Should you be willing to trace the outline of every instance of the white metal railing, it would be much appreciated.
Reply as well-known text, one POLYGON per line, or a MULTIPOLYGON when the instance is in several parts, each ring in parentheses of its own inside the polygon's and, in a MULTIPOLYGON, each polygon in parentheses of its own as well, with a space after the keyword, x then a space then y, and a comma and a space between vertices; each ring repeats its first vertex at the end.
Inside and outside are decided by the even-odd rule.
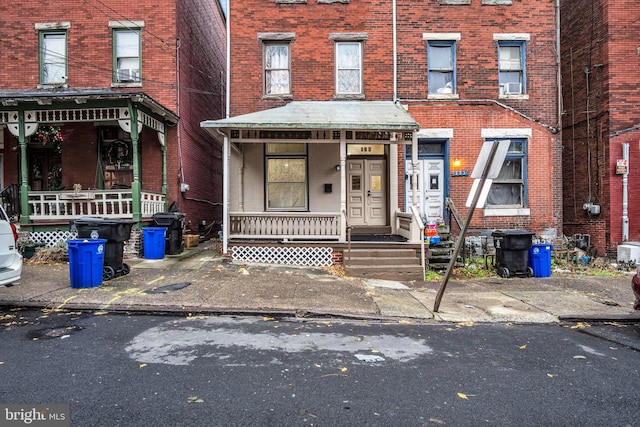
POLYGON ((280 239, 296 238, 301 239, 339 239, 341 230, 340 213, 290 213, 260 212, 258 213, 230 213, 229 234, 231 238, 280 239))
MULTIPOLYGON (((65 220, 76 219, 82 216, 97 216, 109 218, 132 218, 133 214, 132 207, 132 193, 130 189, 121 189, 117 190, 58 191, 54 192, 42 191, 29 191, 28 196, 28 202, 30 210, 30 220, 65 220)), ((141 192, 141 208, 143 217, 150 217, 155 213, 164 211, 164 195, 155 193, 141 192)))

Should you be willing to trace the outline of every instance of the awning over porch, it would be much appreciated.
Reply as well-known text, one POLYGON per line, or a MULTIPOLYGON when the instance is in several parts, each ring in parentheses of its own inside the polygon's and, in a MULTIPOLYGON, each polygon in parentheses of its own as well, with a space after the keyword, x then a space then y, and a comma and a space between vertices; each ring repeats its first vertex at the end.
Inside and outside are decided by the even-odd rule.
POLYGON ((206 128, 215 135, 214 129, 314 129, 388 131, 418 131, 419 125, 400 104, 389 101, 294 101, 284 106, 219 120, 201 121, 201 127, 206 128))

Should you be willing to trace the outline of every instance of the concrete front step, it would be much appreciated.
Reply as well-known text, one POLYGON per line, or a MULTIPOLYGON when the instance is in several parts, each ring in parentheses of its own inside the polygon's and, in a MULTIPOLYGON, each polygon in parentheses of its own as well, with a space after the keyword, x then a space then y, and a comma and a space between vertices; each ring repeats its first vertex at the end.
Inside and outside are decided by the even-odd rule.
POLYGON ((415 249, 395 248, 373 248, 371 249, 352 249, 351 252, 345 251, 343 255, 343 260, 346 274, 352 276, 356 277, 389 280, 424 280, 422 267, 417 253, 415 249))
POLYGON ((421 265, 396 265, 392 266, 386 265, 351 265, 345 267, 345 274, 349 276, 355 277, 375 279, 386 280, 406 281, 419 280, 424 280, 422 269, 421 265))

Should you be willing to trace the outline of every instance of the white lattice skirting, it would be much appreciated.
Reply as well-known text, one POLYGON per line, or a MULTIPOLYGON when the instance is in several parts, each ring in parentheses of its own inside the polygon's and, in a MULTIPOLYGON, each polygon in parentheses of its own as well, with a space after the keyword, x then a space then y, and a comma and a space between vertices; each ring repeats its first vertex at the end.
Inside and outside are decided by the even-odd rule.
MULTIPOLYGON (((58 231, 49 231, 20 233, 23 239, 41 243, 47 247, 51 247, 55 246, 61 242, 65 242, 71 239, 78 239, 77 232, 57 230, 58 231)), ((138 251, 136 246, 139 246, 141 231, 137 229, 131 231, 131 238, 127 241, 126 241, 123 249, 124 255, 137 255, 138 251)))
POLYGON ((330 247, 258 247, 236 246, 232 248, 232 259, 235 261, 241 261, 272 264, 278 264, 308 266, 331 266, 333 249, 330 247))

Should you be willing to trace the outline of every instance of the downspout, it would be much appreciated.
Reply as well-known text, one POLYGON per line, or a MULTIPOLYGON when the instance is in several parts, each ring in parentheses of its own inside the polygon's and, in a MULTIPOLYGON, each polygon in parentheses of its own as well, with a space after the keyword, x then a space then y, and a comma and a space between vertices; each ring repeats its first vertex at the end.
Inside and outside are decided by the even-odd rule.
POLYGON ((397 18, 396 13, 397 13, 396 6, 396 0, 392 0, 392 23, 393 33, 392 37, 393 41, 393 99, 394 103, 398 99, 397 94, 397 21, 396 23, 397 18))
POLYGON ((227 0, 226 5, 226 91, 225 95, 226 101, 226 118, 230 118, 230 4, 232 0, 227 0))
POLYGON ((623 143, 622 146, 623 156, 623 160, 625 160, 627 165, 627 169, 623 175, 622 183, 623 188, 622 201, 622 241, 624 242, 628 241, 629 237, 629 229, 628 206, 628 175, 629 167, 628 163, 629 159, 629 143, 623 143))

